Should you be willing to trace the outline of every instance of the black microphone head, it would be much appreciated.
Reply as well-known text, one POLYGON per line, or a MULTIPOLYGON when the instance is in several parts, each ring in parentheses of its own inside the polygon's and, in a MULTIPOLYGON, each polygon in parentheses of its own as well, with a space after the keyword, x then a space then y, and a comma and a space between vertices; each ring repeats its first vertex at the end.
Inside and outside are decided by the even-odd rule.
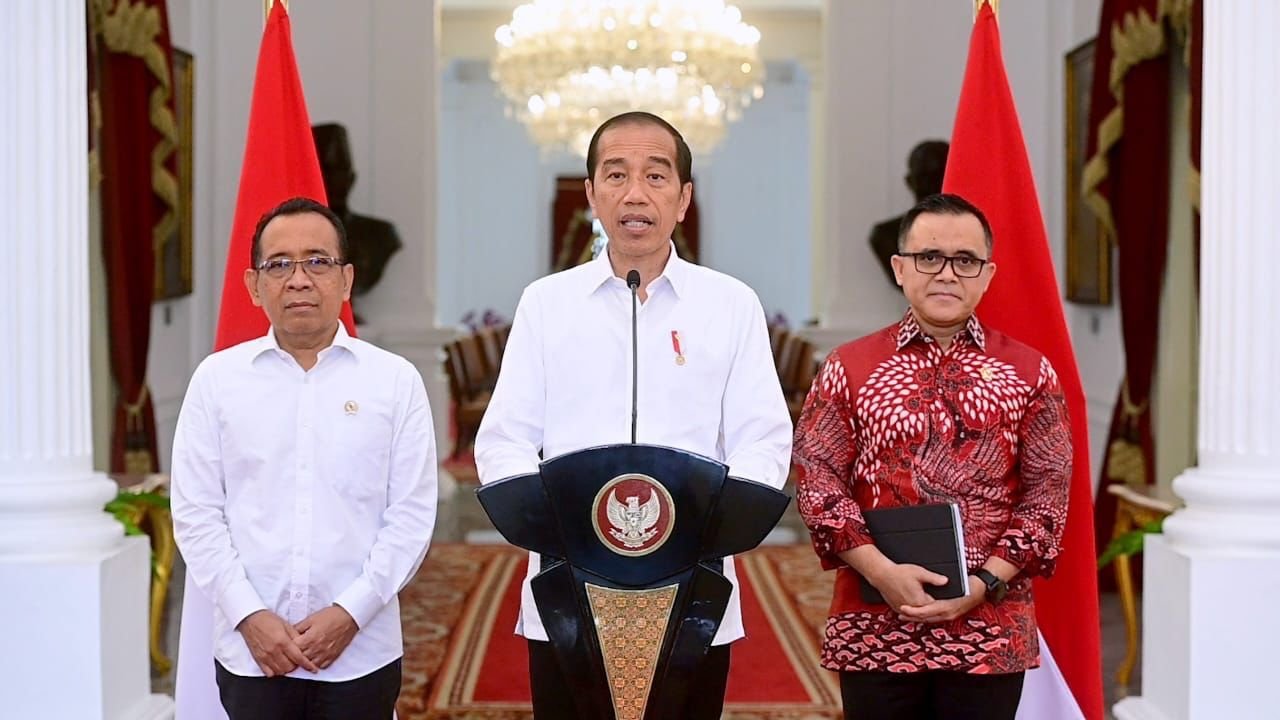
POLYGON ((638 289, 641 283, 641 278, 638 270, 633 269, 628 272, 626 279, 627 285, 633 290, 638 289))

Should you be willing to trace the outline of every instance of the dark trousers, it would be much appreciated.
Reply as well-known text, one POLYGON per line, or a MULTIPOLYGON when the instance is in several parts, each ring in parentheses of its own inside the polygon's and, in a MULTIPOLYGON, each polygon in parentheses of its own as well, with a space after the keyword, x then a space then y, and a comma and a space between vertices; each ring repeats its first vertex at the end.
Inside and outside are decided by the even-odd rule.
POLYGON ((401 659, 397 660, 367 675, 347 681, 329 682, 288 677, 244 677, 229 672, 220 663, 216 663, 216 680, 222 704, 230 720, 389 720, 393 714, 401 683, 401 659))
MULTIPOLYGON (((575 691, 558 666, 552 646, 549 642, 529 640, 530 678, 534 716, 538 720, 574 720, 581 717, 573 701, 575 691)), ((679 720, 719 720, 722 712, 730 662, 730 645, 711 646, 704 661, 695 669, 696 677, 693 686, 698 689, 691 694, 679 720)))
POLYGON ((983 675, 943 671, 924 671, 907 673, 873 672, 842 672, 839 677, 845 720, 1013 720, 1019 703, 1025 673, 983 675))

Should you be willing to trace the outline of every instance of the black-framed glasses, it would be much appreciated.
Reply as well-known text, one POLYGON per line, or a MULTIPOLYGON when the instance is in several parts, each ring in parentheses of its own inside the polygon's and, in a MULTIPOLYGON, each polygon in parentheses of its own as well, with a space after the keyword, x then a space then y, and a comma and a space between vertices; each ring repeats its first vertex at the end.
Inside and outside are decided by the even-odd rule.
POLYGON ((956 277, 970 278, 979 277, 988 261, 967 255, 948 256, 937 252, 918 252, 916 253, 897 253, 901 257, 912 259, 916 270, 924 274, 937 275, 941 273, 949 262, 956 277))
POLYGON ((344 261, 338 258, 330 256, 312 256, 300 259, 282 258, 272 258, 262 261, 256 269, 265 273, 269 278, 279 280, 291 277, 296 267, 300 266, 313 279, 329 275, 344 265, 344 261))

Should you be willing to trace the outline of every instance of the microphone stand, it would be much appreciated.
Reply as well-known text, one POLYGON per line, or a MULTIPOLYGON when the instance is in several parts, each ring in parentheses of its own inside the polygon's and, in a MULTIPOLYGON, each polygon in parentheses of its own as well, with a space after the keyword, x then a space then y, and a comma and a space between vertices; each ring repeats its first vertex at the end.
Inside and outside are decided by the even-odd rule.
POLYGON ((637 308, 638 304, 638 289, 641 282, 640 273, 633 269, 628 272, 626 280, 631 292, 632 304, 632 345, 633 361, 631 431, 631 443, 636 445, 637 439, 638 376, 637 308))

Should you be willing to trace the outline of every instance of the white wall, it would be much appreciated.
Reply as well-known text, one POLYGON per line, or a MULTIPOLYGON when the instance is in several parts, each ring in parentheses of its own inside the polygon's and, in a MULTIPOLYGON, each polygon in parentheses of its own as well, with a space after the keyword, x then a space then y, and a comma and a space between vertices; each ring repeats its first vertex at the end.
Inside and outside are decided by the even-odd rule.
POLYGON ((489 75, 487 62, 457 59, 445 68, 441 89, 439 214, 437 218, 438 254, 439 321, 444 325, 458 324, 465 312, 491 309, 510 320, 524 285, 546 273, 550 260, 551 208, 555 175, 585 175, 582 161, 563 155, 542 158, 520 124, 504 116, 503 104, 489 75))
POLYGON ((796 62, 767 63, 766 95, 751 106, 710 158, 695 164, 695 193, 701 215, 703 264, 741 279, 755 289, 769 317, 780 310, 794 328, 814 316, 812 300, 810 182, 810 90, 807 72, 796 62))

